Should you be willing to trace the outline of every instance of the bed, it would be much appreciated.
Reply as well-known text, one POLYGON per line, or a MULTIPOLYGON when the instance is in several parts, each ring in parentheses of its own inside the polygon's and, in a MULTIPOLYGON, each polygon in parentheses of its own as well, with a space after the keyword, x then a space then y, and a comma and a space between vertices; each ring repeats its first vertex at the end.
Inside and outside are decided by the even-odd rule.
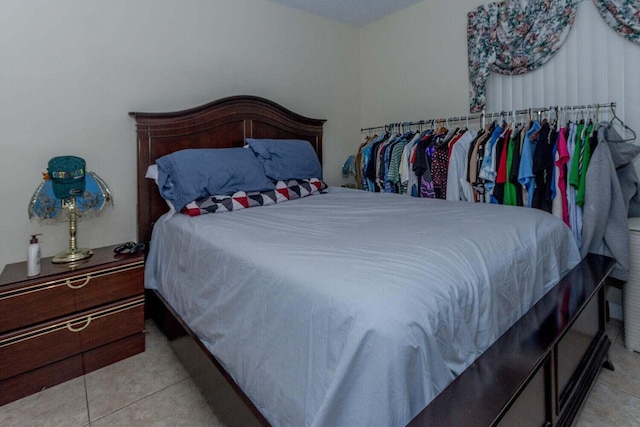
POLYGON ((330 187, 325 193, 262 207, 194 217, 178 214, 170 215, 154 181, 144 178, 148 167, 161 157, 181 149, 242 147, 248 138, 308 140, 322 160, 322 120, 308 119, 265 99, 239 95, 192 109, 173 113, 131 113, 138 125, 138 239, 151 244, 145 275, 149 309, 213 404, 215 413, 228 425, 404 425, 489 425, 525 419, 533 425, 568 425, 574 419, 607 355, 610 342, 604 331, 604 280, 612 268, 611 259, 590 255, 581 261, 565 227, 549 215, 535 210, 418 199, 330 187))

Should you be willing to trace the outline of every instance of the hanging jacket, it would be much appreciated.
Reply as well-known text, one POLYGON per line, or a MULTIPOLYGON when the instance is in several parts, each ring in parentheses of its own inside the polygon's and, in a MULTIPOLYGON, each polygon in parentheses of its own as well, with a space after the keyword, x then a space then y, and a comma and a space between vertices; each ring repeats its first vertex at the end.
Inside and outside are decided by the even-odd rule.
POLYGON ((640 146, 618 141, 623 140, 613 128, 609 128, 607 123, 601 123, 598 132, 598 144, 592 154, 586 175, 581 254, 584 258, 588 252, 614 257, 616 264, 611 276, 623 281, 628 279, 630 259, 629 248, 628 216, 630 212, 636 214, 638 210, 638 178, 632 161, 640 154, 640 146))

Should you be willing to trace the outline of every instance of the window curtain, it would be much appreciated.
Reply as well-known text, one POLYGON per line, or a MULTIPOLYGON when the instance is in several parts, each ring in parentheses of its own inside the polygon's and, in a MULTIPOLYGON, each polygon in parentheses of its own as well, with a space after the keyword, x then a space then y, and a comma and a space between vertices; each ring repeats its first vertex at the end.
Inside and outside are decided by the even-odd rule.
POLYGON ((636 0, 593 0, 598 11, 608 25, 616 31, 621 36, 633 42, 640 44, 640 3, 636 0))
POLYGON ((483 5, 468 13, 468 25, 467 29, 470 90, 470 112, 480 111, 485 105, 486 82, 490 72, 513 75, 526 73, 539 67, 549 60, 564 42, 574 21, 576 12, 576 0, 508 0, 483 5))

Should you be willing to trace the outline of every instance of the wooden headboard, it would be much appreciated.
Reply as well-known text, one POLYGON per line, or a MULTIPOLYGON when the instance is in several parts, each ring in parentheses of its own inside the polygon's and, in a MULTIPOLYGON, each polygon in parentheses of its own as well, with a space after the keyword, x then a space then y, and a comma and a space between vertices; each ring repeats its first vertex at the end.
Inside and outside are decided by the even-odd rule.
POLYGON ((244 146, 246 138, 301 139, 310 141, 322 162, 322 140, 324 120, 308 118, 295 113, 269 100, 252 96, 235 96, 222 99, 197 107, 182 111, 163 113, 133 112, 129 113, 137 122, 138 163, 137 170, 138 200, 137 213, 138 241, 148 244, 150 240, 153 224, 164 213, 168 211, 167 205, 161 197, 154 181, 145 178, 146 169, 158 158, 175 151, 190 148, 223 148, 244 146))

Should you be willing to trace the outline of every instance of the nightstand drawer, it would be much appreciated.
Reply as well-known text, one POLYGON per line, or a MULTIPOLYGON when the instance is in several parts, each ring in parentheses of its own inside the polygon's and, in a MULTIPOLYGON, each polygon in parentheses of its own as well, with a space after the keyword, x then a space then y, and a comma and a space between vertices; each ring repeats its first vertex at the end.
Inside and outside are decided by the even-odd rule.
POLYGON ((139 297, 87 311, 33 327, 0 336, 0 380, 58 361, 143 331, 144 327, 144 298, 139 297))
POLYGON ((76 275, 71 274, 63 279, 49 281, 0 293, 0 333, 34 324, 130 297, 143 294, 143 277, 144 271, 143 262, 76 275))

